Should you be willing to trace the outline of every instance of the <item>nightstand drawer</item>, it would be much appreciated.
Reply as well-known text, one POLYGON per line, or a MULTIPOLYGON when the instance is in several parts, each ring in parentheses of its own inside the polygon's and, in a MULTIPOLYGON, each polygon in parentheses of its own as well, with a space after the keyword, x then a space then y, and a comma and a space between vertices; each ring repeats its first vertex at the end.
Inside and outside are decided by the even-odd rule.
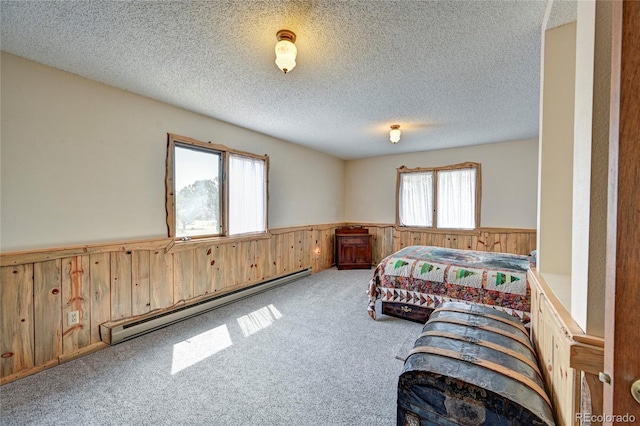
POLYGON ((369 236, 355 236, 343 237, 341 236, 339 237, 343 244, 368 244, 369 242, 369 236))

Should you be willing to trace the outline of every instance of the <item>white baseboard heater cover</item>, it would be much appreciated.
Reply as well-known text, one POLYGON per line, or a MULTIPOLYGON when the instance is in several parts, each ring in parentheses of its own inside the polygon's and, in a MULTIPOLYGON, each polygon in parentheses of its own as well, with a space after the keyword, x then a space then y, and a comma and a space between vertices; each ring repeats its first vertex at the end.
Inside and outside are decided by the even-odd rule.
POLYGON ((124 323, 118 322, 116 326, 108 322, 100 325, 101 340, 111 346, 189 318, 233 302, 242 298, 250 296, 290 282, 311 274, 312 269, 308 268, 303 270, 223 295, 188 305, 182 306, 173 310, 161 313, 157 315, 124 323))

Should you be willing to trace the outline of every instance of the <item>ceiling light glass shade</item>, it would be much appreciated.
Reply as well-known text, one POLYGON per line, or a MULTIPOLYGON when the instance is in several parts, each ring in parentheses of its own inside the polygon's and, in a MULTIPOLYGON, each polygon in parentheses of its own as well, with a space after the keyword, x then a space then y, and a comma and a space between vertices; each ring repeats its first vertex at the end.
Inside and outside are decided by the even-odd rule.
POLYGON ((401 130, 400 132, 399 127, 395 125, 391 127, 390 136, 390 141, 395 144, 399 142, 401 134, 401 130))
POLYGON ((275 62, 277 65, 285 74, 293 69, 296 65, 297 48, 296 48, 295 44, 287 40, 283 39, 278 42, 275 47, 276 58, 275 62))

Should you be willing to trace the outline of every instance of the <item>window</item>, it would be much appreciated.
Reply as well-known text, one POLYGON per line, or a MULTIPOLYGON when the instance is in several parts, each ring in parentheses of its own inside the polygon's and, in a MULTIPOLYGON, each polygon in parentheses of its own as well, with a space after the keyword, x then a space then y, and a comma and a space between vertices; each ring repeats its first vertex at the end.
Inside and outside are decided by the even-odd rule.
POLYGON ((235 235, 248 233, 265 232, 267 227, 267 187, 268 157, 234 150, 221 145, 203 142, 175 135, 169 134, 167 153, 166 195, 167 223, 170 237, 182 238, 235 235))
POLYGON ((409 169, 404 166, 398 169, 397 198, 397 224, 401 226, 414 227, 428 227, 450 229, 476 229, 479 225, 480 201, 480 163, 463 163, 455 165, 442 167, 409 169))

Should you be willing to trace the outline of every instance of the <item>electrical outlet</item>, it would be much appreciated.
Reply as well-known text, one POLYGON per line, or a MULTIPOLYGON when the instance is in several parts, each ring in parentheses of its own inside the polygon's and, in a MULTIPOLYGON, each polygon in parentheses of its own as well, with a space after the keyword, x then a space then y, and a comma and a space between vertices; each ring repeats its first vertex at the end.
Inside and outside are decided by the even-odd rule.
POLYGON ((68 313, 68 325, 71 326, 79 323, 79 311, 76 310, 68 313))

